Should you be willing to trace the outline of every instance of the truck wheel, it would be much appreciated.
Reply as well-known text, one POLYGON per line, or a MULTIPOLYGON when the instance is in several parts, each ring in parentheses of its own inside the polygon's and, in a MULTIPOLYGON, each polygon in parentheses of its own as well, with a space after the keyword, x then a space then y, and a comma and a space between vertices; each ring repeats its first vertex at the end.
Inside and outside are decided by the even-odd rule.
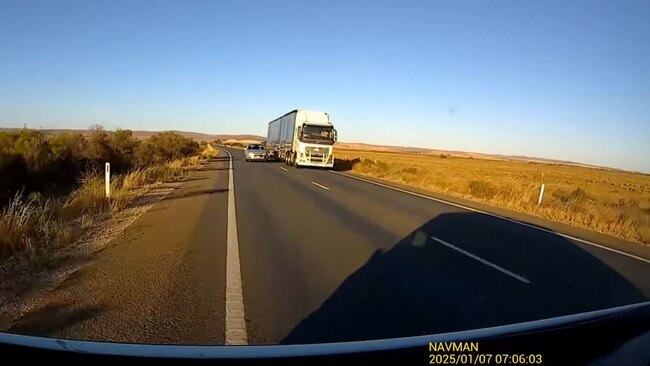
POLYGON ((296 165, 296 154, 292 152, 290 156, 289 166, 290 165, 296 165))

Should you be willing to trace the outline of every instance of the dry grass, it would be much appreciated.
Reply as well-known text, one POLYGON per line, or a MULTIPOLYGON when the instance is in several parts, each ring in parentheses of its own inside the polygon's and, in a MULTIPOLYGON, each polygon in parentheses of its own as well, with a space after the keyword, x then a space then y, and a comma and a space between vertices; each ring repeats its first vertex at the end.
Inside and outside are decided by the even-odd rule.
POLYGON ((105 198, 105 184, 103 175, 95 173, 85 173, 81 179, 79 187, 63 199, 44 199, 38 195, 34 198, 26 198, 19 192, 0 213, 0 259, 17 255, 32 261, 38 259, 46 259, 54 249, 73 243, 96 221, 126 208, 137 197, 147 191, 149 186, 163 182, 183 180, 189 175, 192 169, 201 163, 201 156, 194 156, 151 167, 136 169, 125 175, 114 176, 111 181, 111 199, 105 198))
POLYGON ((201 157, 204 159, 210 159, 215 158, 219 155, 219 150, 215 149, 211 144, 206 144, 206 145, 202 152, 201 153, 201 157))
POLYGON ((60 214, 61 208, 58 202, 49 200, 41 201, 32 199, 27 201, 19 192, 0 213, 0 256, 5 257, 18 253, 31 260, 41 258, 52 250, 77 239, 81 233, 78 228, 68 225, 60 214))
POLYGON ((527 213, 641 243, 650 244, 650 175, 573 166, 514 161, 502 161, 419 154, 403 154, 336 149, 337 166, 362 174, 453 196, 462 197, 521 212, 527 213), (546 187, 542 204, 538 207, 537 202, 543 174, 546 187))

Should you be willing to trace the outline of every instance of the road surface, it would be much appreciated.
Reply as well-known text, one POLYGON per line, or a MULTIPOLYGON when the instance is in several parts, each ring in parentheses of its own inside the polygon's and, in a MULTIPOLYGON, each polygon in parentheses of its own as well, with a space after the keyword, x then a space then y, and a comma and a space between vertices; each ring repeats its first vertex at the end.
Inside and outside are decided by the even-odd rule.
POLYGON ((116 238, 87 265, 41 299, 35 308, 12 325, 11 332, 67 338, 149 343, 218 344, 289 344, 391 338, 487 327, 589 311, 650 300, 650 262, 528 226, 324 170, 298 169, 279 163, 246 163, 241 150, 228 149, 234 159, 223 153, 170 196, 153 207, 116 238))

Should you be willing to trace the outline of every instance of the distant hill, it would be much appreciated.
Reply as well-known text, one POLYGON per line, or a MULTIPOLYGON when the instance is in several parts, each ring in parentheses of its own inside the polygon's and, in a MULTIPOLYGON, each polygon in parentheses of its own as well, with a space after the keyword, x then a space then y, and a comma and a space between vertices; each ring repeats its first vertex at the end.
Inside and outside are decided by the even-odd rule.
MULTIPOLYGON (((525 161, 539 163, 569 165, 611 170, 623 170, 562 160, 523 156, 491 154, 461 151, 444 150, 425 148, 384 145, 378 145, 365 143, 345 142, 337 142, 335 147, 343 149, 401 153, 439 155, 446 155, 452 157, 458 157, 497 160, 508 160, 525 161)), ((254 143, 258 143, 266 139, 262 136, 247 134, 207 134, 203 133, 173 130, 165 131, 153 131, 133 130, 133 134, 135 138, 144 139, 161 132, 174 132, 197 141, 213 141, 218 139, 227 142, 238 142, 243 144, 254 143)), ((71 133, 81 133, 85 135, 91 134, 93 130, 53 129, 42 129, 41 131, 47 134, 71 133)), ((4 128, 0 127, 0 131, 18 131, 22 128, 4 128)))
MULTIPOLYGON (((134 138, 142 139, 150 137, 158 133, 165 132, 175 132, 185 137, 200 141, 210 141, 218 139, 225 140, 243 140, 260 141, 264 139, 262 136, 246 134, 235 135, 231 134, 209 134, 176 130, 158 131, 154 131, 132 130, 134 138)), ((80 133, 84 135, 88 135, 92 133, 92 130, 57 129, 41 129, 40 131, 49 135, 54 135, 62 133, 80 133)), ((0 131, 7 131, 11 132, 20 131, 22 128, 6 128, 0 127, 0 131)))
POLYGON ((574 165, 595 168, 615 169, 563 160, 513 155, 509 155, 491 154, 461 151, 443 150, 426 148, 408 147, 384 145, 376 145, 364 143, 354 143, 340 142, 335 145, 341 149, 374 151, 379 152, 409 153, 413 154, 446 155, 452 157, 458 157, 484 159, 497 160, 513 160, 552 164, 574 165))
POLYGON ((189 138, 199 141, 210 141, 218 139, 223 140, 249 140, 260 141, 264 138, 256 135, 244 134, 209 134, 193 132, 181 131, 176 130, 166 131, 146 131, 134 130, 133 133, 135 138, 147 138, 155 134, 162 132, 174 132, 189 138))

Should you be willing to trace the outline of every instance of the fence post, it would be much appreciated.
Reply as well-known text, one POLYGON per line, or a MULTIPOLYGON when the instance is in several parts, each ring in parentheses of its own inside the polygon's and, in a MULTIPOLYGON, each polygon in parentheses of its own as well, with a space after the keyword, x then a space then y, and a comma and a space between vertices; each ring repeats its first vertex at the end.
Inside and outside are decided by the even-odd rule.
POLYGON ((105 164, 105 194, 106 198, 110 198, 110 164, 111 163, 107 162, 105 164))

